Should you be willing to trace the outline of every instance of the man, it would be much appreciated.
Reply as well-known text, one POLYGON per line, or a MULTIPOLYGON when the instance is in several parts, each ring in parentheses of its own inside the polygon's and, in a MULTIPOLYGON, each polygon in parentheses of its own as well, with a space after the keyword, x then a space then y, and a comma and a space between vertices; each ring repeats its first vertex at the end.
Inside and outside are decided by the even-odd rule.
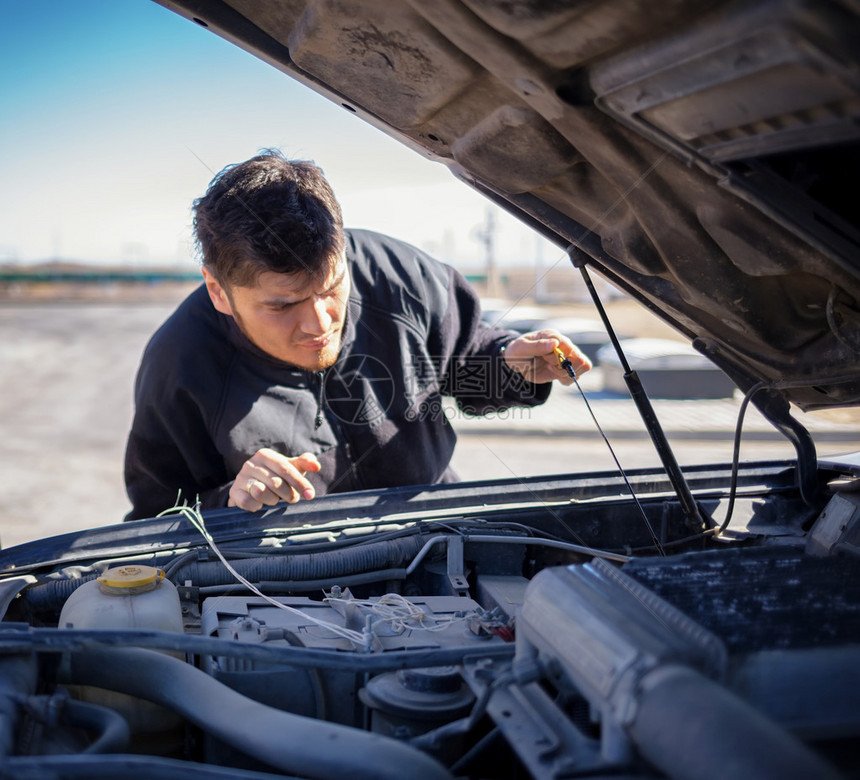
POLYGON ((553 378, 570 384, 553 351, 558 346, 580 374, 592 366, 573 344, 556 331, 520 335, 484 326, 475 294, 458 273, 401 241, 365 231, 343 230, 340 207, 322 173, 313 163, 289 161, 275 150, 218 173, 204 196, 195 202, 195 230, 203 261, 204 284, 190 295, 152 338, 144 354, 135 385, 136 410, 126 450, 125 480, 133 508, 127 519, 151 516, 178 503, 200 501, 203 507, 236 506, 251 511, 282 501, 294 502, 330 492, 455 480, 449 466, 456 438, 443 410, 442 396, 453 396, 464 411, 474 414, 545 401, 553 378))

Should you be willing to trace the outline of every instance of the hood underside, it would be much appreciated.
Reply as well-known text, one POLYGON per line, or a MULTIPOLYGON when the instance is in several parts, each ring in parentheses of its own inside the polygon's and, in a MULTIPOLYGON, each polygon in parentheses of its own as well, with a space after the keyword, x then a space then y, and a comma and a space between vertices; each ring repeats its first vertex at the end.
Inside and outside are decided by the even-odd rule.
POLYGON ((805 409, 860 403, 860 203, 853 189, 860 173, 860 6, 851 0, 809 0, 805 2, 706 2, 689 0, 643 3, 638 0, 436 0, 429 2, 394 0, 230 0, 158 0, 272 64, 429 157, 544 234, 682 332, 745 391, 761 380, 773 386, 772 403, 779 395, 805 409))

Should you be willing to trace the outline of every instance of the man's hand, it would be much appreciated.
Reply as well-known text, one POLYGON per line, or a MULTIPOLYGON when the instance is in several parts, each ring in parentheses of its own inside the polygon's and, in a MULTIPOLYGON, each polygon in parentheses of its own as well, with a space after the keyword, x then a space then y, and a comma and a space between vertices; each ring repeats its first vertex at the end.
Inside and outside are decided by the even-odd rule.
POLYGON ((593 367, 590 360, 566 337, 556 330, 542 330, 522 335, 507 345, 503 356, 507 365, 533 383, 539 384, 557 380, 566 385, 572 384, 574 380, 560 365, 554 350, 557 346, 570 361, 577 378, 593 367))
POLYGON ((257 511, 265 505, 272 506, 282 500, 295 504, 302 498, 309 500, 315 497, 313 485, 305 477, 306 472, 318 472, 321 467, 315 456, 309 453, 290 458, 283 455, 270 448, 262 448, 244 463, 229 492, 228 506, 237 506, 248 511, 257 511))

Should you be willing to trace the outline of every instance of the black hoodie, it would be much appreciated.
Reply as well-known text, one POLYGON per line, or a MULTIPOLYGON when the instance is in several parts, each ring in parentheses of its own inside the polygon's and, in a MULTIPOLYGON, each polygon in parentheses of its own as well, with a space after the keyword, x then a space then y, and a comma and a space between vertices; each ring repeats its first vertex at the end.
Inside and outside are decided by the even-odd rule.
POLYGON ((359 489, 432 483, 456 479, 448 467, 457 440, 441 397, 454 397, 463 413, 472 414, 542 403, 549 395, 550 385, 533 385, 505 367, 500 351, 516 334, 483 325, 476 296, 461 274, 405 243, 368 231, 345 231, 351 291, 339 357, 333 367, 317 373, 297 369, 260 351, 241 333, 232 317, 216 312, 203 285, 193 292, 151 338, 141 361, 135 388, 135 414, 126 449, 125 480, 133 508, 126 519, 149 517, 178 503, 200 500, 203 508, 225 506, 232 481, 244 462, 262 447, 270 447, 290 457, 311 451, 321 463, 321 472, 306 474, 318 495, 359 489))

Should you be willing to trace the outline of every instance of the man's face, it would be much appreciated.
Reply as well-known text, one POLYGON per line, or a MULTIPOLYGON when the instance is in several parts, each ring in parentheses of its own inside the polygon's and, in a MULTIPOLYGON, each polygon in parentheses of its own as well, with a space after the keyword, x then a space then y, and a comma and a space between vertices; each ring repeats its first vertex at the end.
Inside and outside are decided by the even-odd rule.
POLYGON ((350 281, 345 257, 341 256, 333 261, 326 279, 320 284, 313 283, 305 275, 264 272, 259 275, 254 286, 231 286, 228 291, 218 283, 204 266, 203 272, 209 294, 216 309, 233 317, 242 331, 252 343, 272 357, 308 371, 318 371, 333 365, 339 353, 350 288, 350 281))

